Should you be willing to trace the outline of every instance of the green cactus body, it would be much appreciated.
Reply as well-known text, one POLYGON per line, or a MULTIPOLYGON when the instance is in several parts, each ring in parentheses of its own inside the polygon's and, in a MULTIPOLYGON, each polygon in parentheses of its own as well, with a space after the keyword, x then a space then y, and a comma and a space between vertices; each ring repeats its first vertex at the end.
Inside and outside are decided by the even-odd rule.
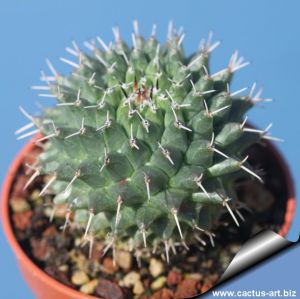
POLYGON ((160 245, 181 244, 185 247, 196 241, 197 233, 208 232, 217 224, 221 213, 229 211, 238 226, 238 221, 234 214, 236 199, 233 186, 236 179, 246 176, 259 177, 252 171, 242 155, 245 146, 258 142, 265 134, 257 132, 245 132, 244 113, 255 104, 254 96, 233 96, 228 88, 233 73, 246 64, 234 54, 227 68, 213 76, 208 73, 210 52, 218 45, 209 42, 190 58, 185 57, 182 48, 183 34, 174 34, 170 28, 167 41, 161 47, 153 33, 149 40, 145 40, 138 34, 137 27, 133 36, 133 49, 129 48, 121 39, 118 29, 114 28, 116 40, 114 44, 101 50, 93 44, 87 43, 93 54, 82 53, 77 46, 68 51, 79 59, 79 63, 72 63, 74 70, 69 76, 60 76, 48 61, 53 76, 43 77, 52 93, 57 99, 57 105, 44 110, 42 116, 32 119, 46 140, 44 151, 39 157, 39 165, 34 175, 46 175, 50 178, 41 193, 54 192, 54 206, 63 204, 67 206, 67 224, 70 213, 74 213, 74 221, 85 230, 85 237, 92 236, 106 241, 108 248, 128 243, 135 248, 147 247, 151 249, 160 245))

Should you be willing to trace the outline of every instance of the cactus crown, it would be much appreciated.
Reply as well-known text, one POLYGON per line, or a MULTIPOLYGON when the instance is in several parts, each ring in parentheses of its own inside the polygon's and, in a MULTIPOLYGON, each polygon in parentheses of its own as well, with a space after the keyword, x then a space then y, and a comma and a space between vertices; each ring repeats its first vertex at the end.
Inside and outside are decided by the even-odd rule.
POLYGON ((43 135, 37 142, 47 141, 36 165, 30 167, 34 170, 27 186, 39 175, 47 175, 48 179, 40 194, 54 193, 54 207, 62 204, 67 207, 66 226, 71 219, 85 229, 85 239, 97 237, 106 241, 106 250, 128 242, 134 248, 159 248, 162 244, 167 249, 175 244, 187 246, 199 238, 199 232, 212 236, 210 231, 217 222, 221 213, 228 211, 235 223, 239 224, 234 212, 238 204, 233 183, 242 176, 251 176, 255 179, 262 180, 251 168, 242 154, 247 147, 263 138, 268 138, 265 131, 252 130, 246 126, 245 112, 261 99, 259 93, 254 95, 255 84, 248 96, 238 96, 243 90, 232 93, 229 86, 233 73, 248 64, 235 52, 232 56, 227 67, 214 75, 209 74, 209 55, 220 43, 212 43, 210 35, 207 42, 201 43, 199 50, 189 58, 184 55, 182 44, 184 33, 175 31, 170 24, 166 42, 161 46, 155 38, 155 26, 148 41, 139 34, 137 22, 134 22, 133 49, 129 48, 121 38, 118 28, 113 28, 115 42, 107 46, 100 38, 96 38, 104 50, 97 49, 95 41, 84 44, 93 54, 83 53, 75 43, 66 50, 80 62, 74 62, 62 57, 62 61, 71 65, 74 71, 68 76, 61 76, 47 59, 47 63, 52 75, 43 74, 41 80, 47 84, 34 89, 49 90, 49 94, 39 95, 57 98, 57 105, 44 110, 40 117, 33 117, 23 111, 43 135))

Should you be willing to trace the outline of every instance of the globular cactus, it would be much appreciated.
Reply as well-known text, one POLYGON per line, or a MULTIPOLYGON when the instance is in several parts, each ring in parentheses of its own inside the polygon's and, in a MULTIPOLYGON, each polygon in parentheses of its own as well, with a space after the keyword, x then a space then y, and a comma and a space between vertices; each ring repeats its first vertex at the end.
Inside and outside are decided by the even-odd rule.
POLYGON ((220 42, 211 43, 211 35, 207 42, 202 42, 198 52, 188 58, 184 54, 182 46, 184 33, 175 31, 170 24, 166 41, 161 47, 156 38, 154 26, 150 39, 146 40, 139 34, 137 22, 134 22, 133 45, 131 50, 121 38, 118 28, 113 28, 115 42, 107 46, 101 39, 97 38, 103 50, 98 49, 94 41, 85 44, 93 54, 83 53, 76 44, 66 50, 80 62, 74 62, 65 58, 61 59, 74 68, 70 76, 61 76, 47 59, 47 63, 52 75, 43 74, 41 80, 47 84, 33 88, 52 92, 40 96, 57 98, 57 105, 47 109, 38 117, 32 117, 22 110, 43 135, 37 142, 45 141, 44 150, 39 157, 37 165, 30 166, 34 171, 26 187, 39 175, 45 175, 48 179, 40 194, 54 193, 54 208, 59 205, 66 205, 66 226, 71 220, 85 229, 85 240, 97 238, 106 242, 106 250, 127 244, 134 248, 164 249, 169 260, 169 248, 177 244, 186 247, 200 239, 198 233, 206 233, 213 243, 211 229, 217 224, 221 213, 229 212, 233 221, 238 225, 237 197, 234 186, 237 179, 247 176, 262 180, 251 168, 242 154, 245 149, 262 138, 271 138, 266 132, 247 128, 245 114, 256 102, 262 101, 259 94, 254 96, 255 84, 248 96, 238 96, 243 90, 231 93, 229 86, 233 73, 248 64, 235 52, 226 68, 212 76, 209 71, 209 55, 220 42))

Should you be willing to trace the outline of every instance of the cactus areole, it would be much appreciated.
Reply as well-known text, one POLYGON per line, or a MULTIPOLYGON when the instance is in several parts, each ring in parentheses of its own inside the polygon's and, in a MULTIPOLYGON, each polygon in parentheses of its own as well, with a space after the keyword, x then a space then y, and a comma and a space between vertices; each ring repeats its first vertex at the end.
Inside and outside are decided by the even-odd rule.
POLYGON ((248 64, 235 52, 230 59, 228 66, 213 75, 209 71, 209 61, 211 53, 220 43, 211 41, 211 36, 201 44, 199 50, 190 57, 185 57, 182 46, 184 34, 169 27, 167 39, 162 45, 157 41, 154 27, 150 38, 146 40, 139 33, 138 24, 134 21, 133 45, 131 49, 121 38, 118 28, 114 28, 115 42, 107 45, 100 39, 84 43, 91 53, 83 53, 74 41, 72 48, 67 48, 72 60, 61 58, 74 69, 69 76, 61 76, 47 59, 50 74, 41 73, 44 85, 34 87, 42 91, 40 96, 56 98, 57 104, 44 110, 39 117, 33 117, 21 109, 43 136, 38 141, 44 148, 37 165, 28 165, 33 171, 26 187, 39 175, 47 176, 47 183, 42 187, 41 195, 54 194, 53 211, 60 205, 66 206, 66 227, 71 222, 83 228, 84 240, 92 242, 95 238, 105 241, 104 253, 124 245, 137 250, 145 248, 153 251, 158 250, 165 251, 167 262, 169 258, 168 250, 175 246, 187 248, 199 239, 199 234, 207 234, 213 244, 213 229, 223 213, 230 213, 233 225, 239 225, 238 201, 234 185, 237 180, 246 177, 262 181, 259 175, 252 169, 243 153, 246 148, 263 138, 271 139, 267 132, 248 128, 245 113, 256 103, 265 100, 260 98, 260 90, 255 96, 255 83, 248 95, 242 96, 243 89, 234 92, 230 91, 230 82, 234 73, 248 64))

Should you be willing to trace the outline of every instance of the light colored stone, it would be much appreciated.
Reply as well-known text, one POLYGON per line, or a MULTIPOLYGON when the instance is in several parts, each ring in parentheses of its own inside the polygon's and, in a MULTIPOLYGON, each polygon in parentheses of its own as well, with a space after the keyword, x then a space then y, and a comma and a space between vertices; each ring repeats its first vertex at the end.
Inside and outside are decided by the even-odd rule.
POLYGON ((96 288, 98 283, 98 279, 93 279, 95 280, 92 280, 88 282, 81 286, 80 291, 85 294, 93 294, 96 288))
POLYGON ((76 247, 80 247, 78 246, 82 245, 82 237, 77 237, 76 239, 75 237, 74 246, 76 247))
POLYGON ((140 274, 136 272, 133 271, 129 273, 125 275, 125 276, 119 283, 120 286, 124 286, 129 288, 133 286, 134 286, 137 281, 140 281, 140 274))
POLYGON ((203 274, 199 273, 187 273, 185 276, 185 278, 196 279, 194 280, 199 280, 199 281, 203 279, 203 274))
POLYGON ((152 276, 155 278, 157 277, 164 272, 164 265, 161 261, 154 258, 151 258, 150 261, 149 270, 152 276))
POLYGON ((132 255, 127 251, 120 250, 116 252, 116 263, 124 270, 129 270, 131 268, 132 262, 132 255))
POLYGON ((30 198, 31 200, 35 201, 41 199, 40 192, 41 191, 36 189, 31 193, 30 198))
POLYGON ((64 264, 60 266, 59 265, 58 269, 63 272, 67 272, 69 270, 69 266, 66 264, 64 264))
POLYGON ((81 270, 85 269, 86 263, 87 265, 87 260, 85 256, 82 254, 77 252, 74 249, 69 252, 69 256, 71 259, 76 265, 77 269, 81 270))
POLYGON ((49 220, 52 215, 52 212, 53 208, 51 207, 44 207, 43 211, 45 216, 46 216, 49 220))
POLYGON ((125 287, 129 288, 133 287, 132 291, 135 296, 136 294, 139 299, 139 297, 138 295, 140 295, 144 293, 145 289, 140 279, 140 274, 136 272, 129 272, 119 283, 119 284, 121 287, 125 287))
POLYGON ((14 213, 20 213, 25 212, 29 210, 30 210, 30 206, 27 202, 27 201, 22 198, 14 198, 13 196, 9 202, 12 209, 14 213))
POLYGON ((85 272, 81 271, 75 271, 72 276, 71 279, 72 283, 76 285, 82 285, 87 283, 88 281, 89 283, 89 278, 85 272))
POLYGON ((134 285, 133 288, 133 293, 136 295, 142 295, 140 294, 144 293, 145 290, 143 284, 140 280, 137 280, 134 285))
POLYGON ((151 283, 151 289, 154 290, 158 290, 162 288, 166 283, 167 279, 165 276, 161 276, 155 280, 151 283))

